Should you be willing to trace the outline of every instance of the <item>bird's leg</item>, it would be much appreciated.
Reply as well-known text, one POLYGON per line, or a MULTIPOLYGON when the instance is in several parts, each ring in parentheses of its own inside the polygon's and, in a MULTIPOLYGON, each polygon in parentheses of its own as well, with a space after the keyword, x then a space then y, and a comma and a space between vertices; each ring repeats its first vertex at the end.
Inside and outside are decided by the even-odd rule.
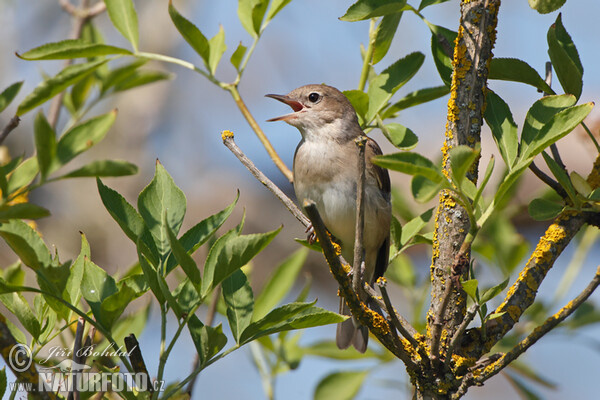
POLYGON ((306 230, 305 229, 305 233, 307 233, 307 240, 309 244, 314 244, 316 241, 316 236, 314 228, 312 224, 309 224, 306 230))

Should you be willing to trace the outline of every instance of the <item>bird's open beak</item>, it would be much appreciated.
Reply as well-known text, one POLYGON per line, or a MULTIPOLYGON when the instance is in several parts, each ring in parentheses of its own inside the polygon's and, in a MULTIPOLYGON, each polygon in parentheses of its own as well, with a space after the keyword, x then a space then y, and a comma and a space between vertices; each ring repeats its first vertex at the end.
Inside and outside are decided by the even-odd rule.
POLYGON ((290 119, 297 118, 297 113, 301 111, 305 108, 303 104, 285 95, 268 94, 264 96, 275 99, 288 105, 294 110, 294 112, 274 118, 266 120, 268 122, 281 121, 281 120, 285 121, 290 119))

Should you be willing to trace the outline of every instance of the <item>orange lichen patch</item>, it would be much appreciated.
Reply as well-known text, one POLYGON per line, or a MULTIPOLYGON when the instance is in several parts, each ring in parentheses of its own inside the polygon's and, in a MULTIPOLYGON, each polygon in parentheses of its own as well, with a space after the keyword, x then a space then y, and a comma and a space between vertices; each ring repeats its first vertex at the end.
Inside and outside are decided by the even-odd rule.
POLYGON ((371 321, 371 325, 373 329, 383 335, 387 335, 391 332, 388 324, 386 320, 378 313, 370 309, 366 309, 365 311, 371 321))
POLYGON ((224 141, 228 138, 234 138, 234 133, 231 131, 229 130, 225 130, 221 132, 221 136, 223 141, 224 141))
POLYGON ((452 355, 452 361, 455 368, 456 369, 462 368, 465 367, 467 368, 473 366, 477 360, 473 357, 463 357, 456 354, 452 355))
POLYGON ((387 284, 387 279, 382 276, 378 278, 376 282, 378 284, 383 284, 383 285, 387 284))

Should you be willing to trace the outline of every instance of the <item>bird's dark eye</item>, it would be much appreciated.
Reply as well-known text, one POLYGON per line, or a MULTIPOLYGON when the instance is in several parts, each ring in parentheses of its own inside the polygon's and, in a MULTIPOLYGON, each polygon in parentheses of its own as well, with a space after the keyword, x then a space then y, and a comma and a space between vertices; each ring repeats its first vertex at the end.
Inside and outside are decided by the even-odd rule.
POLYGON ((320 95, 317 93, 315 92, 313 92, 308 95, 309 102, 315 103, 320 99, 320 95))

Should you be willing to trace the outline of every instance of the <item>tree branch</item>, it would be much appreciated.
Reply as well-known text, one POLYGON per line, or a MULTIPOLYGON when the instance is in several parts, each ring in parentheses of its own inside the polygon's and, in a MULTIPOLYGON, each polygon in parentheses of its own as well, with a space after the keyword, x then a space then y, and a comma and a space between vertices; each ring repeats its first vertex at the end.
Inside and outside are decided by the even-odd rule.
POLYGON ((16 115, 11 118, 11 119, 7 125, 2 131, 0 134, 0 145, 2 145, 4 141, 10 133, 11 132, 18 126, 20 122, 20 118, 16 115))
POLYGON ((146 366, 138 341, 134 334, 130 334, 124 338, 125 345, 128 352, 132 367, 135 372, 139 374, 143 374, 145 377, 147 390, 150 394, 154 392, 154 387, 146 366))

